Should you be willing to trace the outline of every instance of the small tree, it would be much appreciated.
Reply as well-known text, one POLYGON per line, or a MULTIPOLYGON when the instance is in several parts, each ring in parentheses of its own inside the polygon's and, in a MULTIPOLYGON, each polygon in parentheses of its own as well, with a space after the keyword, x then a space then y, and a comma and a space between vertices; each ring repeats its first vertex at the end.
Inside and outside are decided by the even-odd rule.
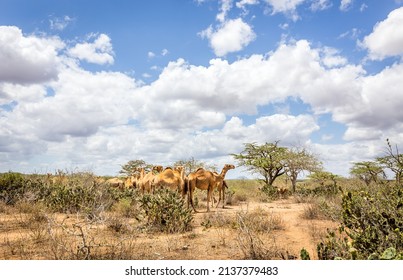
POLYGON ((179 166, 183 166, 185 170, 185 174, 188 174, 195 171, 200 168, 209 169, 207 170, 213 171, 217 171, 217 170, 216 166, 212 166, 207 164, 204 162, 197 160, 193 157, 192 157, 187 160, 181 160, 177 161, 174 163, 174 167, 179 166))
POLYGON ((339 176, 330 172, 326 171, 317 171, 309 175, 309 178, 318 183, 319 183, 322 188, 325 188, 325 184, 327 181, 331 181, 332 182, 331 189, 332 187, 331 191, 334 193, 337 193, 337 180, 339 177, 339 176))
POLYGON ((139 159, 141 160, 132 160, 122 166, 122 169, 118 172, 121 174, 123 174, 127 176, 132 176, 138 173, 139 171, 139 169, 144 168, 146 172, 152 169, 152 165, 148 164, 143 160, 139 159))
POLYGON ((389 141, 389 139, 387 139, 387 145, 386 156, 377 158, 377 160, 380 164, 386 168, 390 169, 395 175, 396 184, 400 185, 403 174, 403 154, 399 154, 398 146, 396 145, 394 150, 393 148, 389 141))
POLYGON ((300 173, 304 171, 313 172, 322 170, 321 162, 311 153, 307 149, 299 147, 289 149, 285 155, 284 161, 285 165, 286 175, 290 178, 292 186, 292 191, 295 192, 296 190, 296 185, 297 179, 300 173))
POLYGON ((287 148, 278 146, 278 140, 273 143, 266 143, 262 145, 259 145, 255 143, 248 143, 244 144, 246 148, 239 154, 231 154, 239 163, 239 165, 247 167, 247 169, 262 176, 265 187, 271 187, 276 179, 277 178, 282 175, 286 172, 284 159, 286 156, 287 148))
POLYGON ((365 183, 368 187, 372 181, 373 182, 377 183, 379 179, 384 178, 386 177, 385 173, 383 169, 379 164, 379 163, 371 161, 364 161, 362 162, 358 162, 353 164, 353 166, 350 170, 350 174, 355 177, 365 182, 365 183))

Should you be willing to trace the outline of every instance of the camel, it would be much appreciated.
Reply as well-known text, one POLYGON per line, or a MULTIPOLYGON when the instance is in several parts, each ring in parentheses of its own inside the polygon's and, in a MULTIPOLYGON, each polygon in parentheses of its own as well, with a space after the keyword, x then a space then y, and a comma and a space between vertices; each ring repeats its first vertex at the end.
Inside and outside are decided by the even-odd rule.
POLYGON ((144 194, 145 192, 152 193, 154 192, 154 185, 153 181, 155 176, 154 172, 155 170, 158 175, 161 171, 162 172, 163 167, 158 165, 159 166, 154 166, 151 171, 146 174, 145 173, 144 168, 141 168, 140 173, 140 177, 138 181, 139 189, 141 189, 142 193, 144 194))
POLYGON ((107 180, 106 179, 105 184, 111 187, 113 187, 123 189, 124 187, 124 181, 118 178, 112 178, 107 180))
POLYGON ((126 188, 135 188, 137 183, 137 177, 135 176, 129 176, 129 178, 128 176, 124 182, 125 189, 126 188))
POLYGON ((184 167, 182 166, 178 166, 173 169, 169 167, 168 167, 162 172, 154 177, 154 187, 157 188, 168 188, 172 190, 176 190, 180 193, 181 193, 184 198, 185 194, 185 178, 184 167))
POLYGON ((225 205, 225 188, 229 188, 228 187, 225 181, 224 181, 226 173, 230 170, 235 168, 235 166, 230 164, 225 164, 220 174, 216 173, 218 172, 213 172, 214 175, 216 180, 216 183, 214 187, 217 188, 217 189, 219 193, 219 199, 217 203, 216 208, 218 208, 220 202, 222 199, 222 206, 224 209, 225 205))
POLYGON ((205 170, 203 168, 199 168, 196 172, 193 172, 188 175, 186 191, 188 192, 188 204, 190 203, 195 212, 199 212, 195 208, 193 202, 193 194, 197 186, 201 190, 207 190, 207 212, 211 211, 210 210, 210 201, 212 197, 212 192, 216 187, 220 192, 220 199, 221 197, 221 193, 224 189, 223 185, 224 177, 228 170, 236 168, 234 165, 226 164, 220 174, 205 170))

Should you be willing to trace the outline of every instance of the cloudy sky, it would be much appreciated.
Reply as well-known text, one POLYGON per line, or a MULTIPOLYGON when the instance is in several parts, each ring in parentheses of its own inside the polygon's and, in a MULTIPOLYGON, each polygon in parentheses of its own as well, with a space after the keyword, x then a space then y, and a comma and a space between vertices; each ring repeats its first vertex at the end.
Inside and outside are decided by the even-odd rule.
MULTIPOLYGON (((279 140, 283 146, 304 145, 318 155, 327 170, 346 177, 352 162, 372 159, 383 154, 387 139, 403 148, 403 0, 184 0, 104 1, 0 0, 0 172, 15 171, 30 173, 54 172, 58 169, 88 171, 103 175, 117 175, 121 165, 132 159, 142 159, 150 163, 168 165, 178 160, 194 158, 222 167, 224 163, 236 163, 229 154, 242 152, 244 142, 264 143, 279 140)), ((229 179, 247 175, 241 168, 228 172, 229 179)))

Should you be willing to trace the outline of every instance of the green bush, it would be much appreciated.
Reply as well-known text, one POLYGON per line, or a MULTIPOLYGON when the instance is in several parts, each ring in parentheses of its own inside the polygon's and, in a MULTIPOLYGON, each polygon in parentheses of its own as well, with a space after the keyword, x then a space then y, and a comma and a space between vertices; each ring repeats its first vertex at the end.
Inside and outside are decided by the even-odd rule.
POLYGON ((343 237, 338 238, 333 234, 328 236, 327 240, 318 245, 318 254, 320 259, 332 259, 336 258, 351 259, 380 259, 388 257, 399 258, 403 253, 403 191, 401 187, 384 184, 379 184, 373 188, 350 191, 343 194, 342 201, 342 223, 340 229, 340 233, 343 237))
POLYGON ((140 197, 140 208, 144 211, 147 222, 148 225, 157 230, 162 232, 175 233, 190 231, 193 217, 191 209, 187 208, 186 204, 179 193, 166 189, 156 190, 155 194, 146 194, 140 197))
POLYGON ((8 205, 14 205, 19 199, 23 197, 25 185, 25 179, 23 175, 19 173, 8 172, 0 175, 0 200, 4 202, 8 205))

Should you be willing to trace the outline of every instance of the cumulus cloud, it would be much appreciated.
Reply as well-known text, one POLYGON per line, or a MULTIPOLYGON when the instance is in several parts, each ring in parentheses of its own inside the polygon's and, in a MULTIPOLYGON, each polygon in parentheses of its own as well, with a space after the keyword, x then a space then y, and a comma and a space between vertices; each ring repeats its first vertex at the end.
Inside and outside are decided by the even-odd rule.
POLYGON ((246 23, 240 18, 236 19, 228 20, 218 27, 218 29, 216 30, 210 26, 209 28, 201 32, 200 34, 202 38, 207 38, 215 54, 220 57, 232 52, 236 52, 241 50, 250 44, 256 37, 256 35, 250 25, 246 23))
POLYGON ((64 47, 64 43, 57 38, 47 37, 25 36, 19 28, 12 26, 0 26, 0 82, 19 83, 27 84, 45 82, 57 78, 60 62, 58 55, 59 50, 64 47))
POLYGON ((84 60, 90 63, 101 64, 114 64, 114 55, 112 47, 111 40, 108 36, 104 34, 100 34, 92 43, 85 42, 76 44, 75 46, 68 50, 68 54, 72 57, 77 58, 81 60, 84 60))
POLYGON ((403 34, 400 28, 403 24, 403 6, 391 12, 385 20, 377 23, 374 28, 371 34, 365 37, 360 44, 364 48, 368 49, 369 53, 369 58, 376 60, 381 60, 387 57, 394 56, 403 56, 403 34))
MULTIPOLYGON (((58 79, 33 79, 34 83, 14 83, 0 75, 0 104, 13 104, 10 109, 1 111, 0 126, 0 168, 8 170, 22 162, 34 162, 40 157, 47 157, 66 166, 70 164, 90 168, 92 164, 96 166, 96 171, 105 174, 110 174, 119 170, 122 163, 134 158, 142 158, 150 162, 167 163, 192 156, 203 159, 220 159, 220 163, 230 159, 227 154, 240 152, 245 142, 262 142, 280 140, 286 145, 300 142, 310 145, 311 134, 320 130, 316 116, 327 112, 332 115, 332 119, 347 126, 344 141, 358 141, 359 146, 349 143, 332 146, 324 145, 313 145, 326 162, 340 162, 357 159, 387 135, 391 135, 403 142, 403 124, 401 89, 403 85, 403 64, 397 63, 375 74, 367 75, 362 66, 349 63, 339 50, 329 47, 314 48, 308 40, 283 41, 276 49, 264 54, 240 58, 232 63, 222 58, 213 59, 205 66, 193 65, 182 59, 169 62, 155 81, 147 85, 138 83, 132 78, 122 73, 106 71, 94 73, 83 69, 78 64, 66 62, 55 46, 64 45, 60 40, 24 36, 14 30, 6 29, 18 39, 36 43, 39 50, 51 48, 54 62, 51 69, 56 69, 58 79), (291 97, 299 98, 311 111, 292 116, 287 110, 279 110, 276 114, 261 115, 260 107, 284 101, 291 97), (247 114, 257 119, 251 123, 244 121, 241 116, 247 114)), ((21 61, 21 57, 15 54, 14 61, 21 61)), ((0 49, 4 55, 6 47, 1 44, 0 49)), ((375 150, 367 155, 377 154, 375 150)))

